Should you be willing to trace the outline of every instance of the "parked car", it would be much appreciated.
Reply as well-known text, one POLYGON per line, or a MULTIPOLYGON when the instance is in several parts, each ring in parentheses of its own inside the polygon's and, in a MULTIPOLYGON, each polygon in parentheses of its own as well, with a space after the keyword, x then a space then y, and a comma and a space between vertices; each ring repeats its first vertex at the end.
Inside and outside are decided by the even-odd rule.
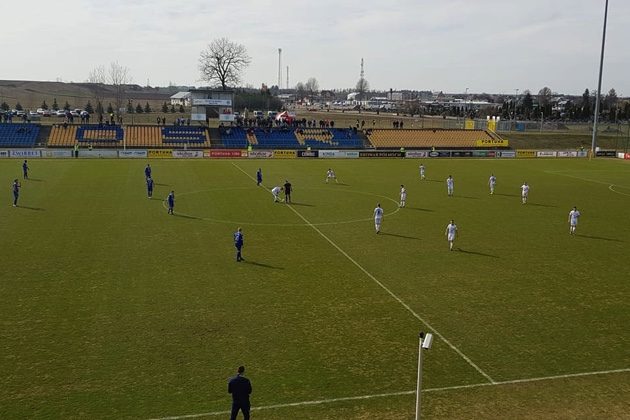
POLYGON ((66 117, 66 111, 64 110, 59 110, 57 111, 56 111, 55 115, 59 117, 66 117))

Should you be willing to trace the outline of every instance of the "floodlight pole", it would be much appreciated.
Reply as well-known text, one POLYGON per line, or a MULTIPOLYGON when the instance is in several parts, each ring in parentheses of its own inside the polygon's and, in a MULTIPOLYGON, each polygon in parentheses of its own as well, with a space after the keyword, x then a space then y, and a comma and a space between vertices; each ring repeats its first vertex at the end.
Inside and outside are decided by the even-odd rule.
POLYGON ((601 91, 603 68, 605 46, 606 32, 607 20, 608 4, 608 0, 606 0, 605 5, 605 9, 603 29, 602 42, 600 60, 598 83, 597 93, 595 106, 593 130, 592 139, 591 156, 594 156, 597 142, 597 134, 598 116, 600 103, 601 91))
POLYGON ((422 376, 422 344, 424 335, 424 331, 419 333, 418 358, 417 380, 416 397, 416 405, 415 420, 420 420, 421 416, 421 398, 422 376))

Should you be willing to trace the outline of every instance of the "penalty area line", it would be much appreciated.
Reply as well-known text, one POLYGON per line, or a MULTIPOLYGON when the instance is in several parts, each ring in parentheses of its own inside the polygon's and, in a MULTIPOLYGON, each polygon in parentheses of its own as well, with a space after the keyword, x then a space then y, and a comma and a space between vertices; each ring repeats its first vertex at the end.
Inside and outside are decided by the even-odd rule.
MULTIPOLYGON (((491 383, 486 382, 473 384, 422 389, 422 393, 429 393, 465 389, 488 387, 526 383, 591 376, 600 375, 630 372, 630 367, 623 369, 619 369, 568 374, 503 381, 499 381, 491 383)), ((415 395, 416 390, 405 391, 356 396, 307 401, 252 407, 250 411, 258 411, 284 408, 299 407, 315 405, 320 405, 339 402, 363 400, 409 395, 415 395)), ((203 413, 164 417, 149 419, 152 420, 178 420, 225 415, 230 414, 232 411, 217 411, 203 413)))
MULTIPOLYGON (((411 307, 368 271, 327 236, 316 226, 313 224, 291 205, 286 205, 300 218, 336 249, 366 275, 385 291, 395 300, 399 303, 418 320, 428 328, 471 366, 479 373, 491 383, 496 383, 493 379, 460 350, 441 334, 416 312, 411 307)), ((231 164, 255 182, 256 181, 253 177, 233 162, 231 164)))

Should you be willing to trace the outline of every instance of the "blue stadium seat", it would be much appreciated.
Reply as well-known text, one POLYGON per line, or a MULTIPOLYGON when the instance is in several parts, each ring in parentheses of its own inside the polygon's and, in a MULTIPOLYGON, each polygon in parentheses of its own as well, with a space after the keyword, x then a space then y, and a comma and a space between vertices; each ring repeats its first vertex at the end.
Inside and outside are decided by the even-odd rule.
POLYGON ((33 147, 35 144, 39 134, 40 128, 39 124, 21 123, 0 123, 0 147, 33 147))

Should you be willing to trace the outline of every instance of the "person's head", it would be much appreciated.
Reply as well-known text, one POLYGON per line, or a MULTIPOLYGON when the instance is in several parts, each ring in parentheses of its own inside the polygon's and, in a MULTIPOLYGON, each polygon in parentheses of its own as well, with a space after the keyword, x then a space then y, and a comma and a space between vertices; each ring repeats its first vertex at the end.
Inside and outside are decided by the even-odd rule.
POLYGON ((454 224, 454 220, 452 220, 454 219, 450 220, 450 224, 454 224))
POLYGON ((237 231, 240 232, 242 231, 242 228, 240 227, 238 227, 237 231))
POLYGON ((24 163, 27 163, 27 160, 25 158, 24 163))
POLYGON ((377 207, 381 208, 379 207, 381 207, 379 202, 378 204, 377 202, 377 207))
POLYGON ((577 211, 577 207, 575 206, 574 205, 573 210, 577 211))
POLYGON ((452 175, 449 175, 449 178, 452 178, 452 175))
POLYGON ((404 188, 404 185, 403 184, 399 185, 402 187, 400 188, 404 188))
POLYGON ((245 370, 245 367, 241 365, 242 366, 239 366, 237 371, 238 371, 239 374, 243 374, 245 370))
POLYGON ((17 177, 15 180, 14 178, 14 182, 17 183, 18 181, 17 177))
POLYGON ((173 191, 172 189, 171 194, 174 195, 174 190, 173 191))

